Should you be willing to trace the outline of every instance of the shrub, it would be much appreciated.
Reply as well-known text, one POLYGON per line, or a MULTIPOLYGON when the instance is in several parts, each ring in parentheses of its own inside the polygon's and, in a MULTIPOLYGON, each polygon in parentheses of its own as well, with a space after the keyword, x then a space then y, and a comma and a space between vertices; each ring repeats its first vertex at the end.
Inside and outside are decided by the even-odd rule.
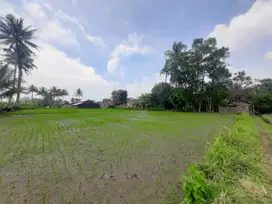
POLYGON ((185 195, 185 197, 182 203, 185 204, 198 204, 205 203, 209 198, 211 193, 210 188, 203 173, 197 165, 191 165, 189 169, 189 173, 187 177, 185 177, 183 186, 183 190, 185 195))

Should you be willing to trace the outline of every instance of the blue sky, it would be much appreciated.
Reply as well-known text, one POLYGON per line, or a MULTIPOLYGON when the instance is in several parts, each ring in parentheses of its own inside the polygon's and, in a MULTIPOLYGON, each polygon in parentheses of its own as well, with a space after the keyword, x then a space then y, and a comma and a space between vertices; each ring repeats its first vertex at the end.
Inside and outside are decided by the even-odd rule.
POLYGON ((26 78, 27 83, 49 87, 53 85, 68 89, 71 95, 77 87, 83 88, 85 98, 90 98, 98 100, 110 96, 111 91, 116 88, 124 88, 128 90, 130 96, 136 97, 145 92, 149 91, 155 83, 163 81, 164 77, 158 74, 164 63, 164 51, 172 46, 173 41, 181 41, 190 46, 193 38, 213 36, 217 38, 219 45, 229 46, 231 50, 230 68, 233 72, 245 69, 253 78, 266 77, 272 77, 272 20, 272 0, 260 0, 256 1, 250 0, 164 0, 160 1, 150 0, 87 0, 0 0, 1 9, 0 13, 1 17, 7 13, 13 13, 24 18, 26 24, 30 24, 39 29, 35 39, 42 49, 38 52, 36 62, 38 69, 26 78))

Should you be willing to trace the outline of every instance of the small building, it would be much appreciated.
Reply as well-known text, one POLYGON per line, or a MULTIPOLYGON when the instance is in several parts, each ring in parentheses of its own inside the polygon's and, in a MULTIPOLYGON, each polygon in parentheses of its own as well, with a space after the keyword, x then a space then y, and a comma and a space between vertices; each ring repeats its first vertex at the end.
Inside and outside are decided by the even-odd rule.
POLYGON ((103 99, 101 103, 100 101, 100 104, 101 108, 107 108, 111 106, 113 105, 111 104, 113 104, 111 99, 103 99))
POLYGON ((136 99, 131 98, 129 99, 128 99, 126 107, 129 108, 135 108, 138 102, 138 100, 136 99))
POLYGON ((253 104, 251 104, 247 102, 234 102, 236 103, 226 105, 224 106, 219 106, 219 112, 222 113, 236 113, 247 112, 252 115, 254 113, 254 109, 252 105, 253 104))
POLYGON ((72 107, 79 108, 100 108, 99 104, 94 101, 90 100, 86 100, 86 101, 79 102, 77 103, 71 104, 72 107))

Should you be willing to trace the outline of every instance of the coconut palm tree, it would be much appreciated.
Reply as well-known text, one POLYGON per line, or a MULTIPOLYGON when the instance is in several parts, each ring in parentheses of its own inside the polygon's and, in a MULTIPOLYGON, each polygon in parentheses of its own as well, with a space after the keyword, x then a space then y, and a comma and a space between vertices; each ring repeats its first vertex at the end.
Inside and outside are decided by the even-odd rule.
POLYGON ((66 89, 62 89, 61 92, 61 96, 63 97, 64 96, 68 96, 69 94, 67 90, 66 89))
POLYGON ((165 79, 166 82, 168 76, 170 76, 170 82, 176 81, 176 75, 182 71, 185 66, 183 63, 183 60, 186 56, 187 46, 181 42, 174 42, 172 48, 172 50, 167 50, 165 53, 165 64, 162 70, 161 69, 161 74, 165 74, 166 78, 165 79))
POLYGON ((83 97, 83 92, 79 87, 76 91, 75 96, 81 98, 83 97))
POLYGON ((0 63, 0 99, 5 98, 7 98, 14 94, 14 89, 12 87, 13 84, 12 75, 13 74, 12 71, 10 71, 7 65, 2 65, 4 64, 0 63))
POLYGON ((37 87, 32 84, 32 86, 31 84, 28 88, 28 93, 32 93, 31 94, 32 104, 33 102, 33 94, 38 92, 38 91, 37 87))
POLYGON ((38 92, 38 95, 42 96, 43 100, 44 99, 47 93, 47 89, 45 87, 41 87, 39 88, 37 94, 38 92))
MULTIPOLYGON (((5 18, 0 18, 0 43, 2 43, 7 47, 4 51, 7 56, 5 56, 7 63, 14 65, 14 78, 16 78, 18 70, 18 80, 17 87, 18 91, 17 92, 16 103, 18 103, 20 98, 20 93, 23 73, 28 73, 35 67, 33 61, 34 53, 32 49, 33 48, 38 50, 38 46, 31 41, 33 41, 33 37, 36 31, 35 29, 31 29, 31 26, 24 27, 24 21, 22 18, 16 19, 12 14, 8 14, 5 18)), ((16 81, 14 79, 13 84, 13 90, 15 86, 16 81)))
POLYGON ((54 87, 50 87, 52 88, 49 90, 52 96, 52 99, 54 103, 56 97, 58 94, 58 88, 56 86, 52 86, 54 87))

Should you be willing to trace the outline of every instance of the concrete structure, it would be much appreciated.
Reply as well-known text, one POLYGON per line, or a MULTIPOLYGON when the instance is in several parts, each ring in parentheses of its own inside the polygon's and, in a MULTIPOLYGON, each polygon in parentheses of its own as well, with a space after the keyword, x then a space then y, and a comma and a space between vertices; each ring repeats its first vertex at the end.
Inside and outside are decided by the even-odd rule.
POLYGON ((228 106, 219 106, 219 112, 222 113, 236 113, 247 112, 251 114, 253 114, 254 110, 253 106, 249 103, 245 102, 235 102, 237 103, 226 105, 228 106))

